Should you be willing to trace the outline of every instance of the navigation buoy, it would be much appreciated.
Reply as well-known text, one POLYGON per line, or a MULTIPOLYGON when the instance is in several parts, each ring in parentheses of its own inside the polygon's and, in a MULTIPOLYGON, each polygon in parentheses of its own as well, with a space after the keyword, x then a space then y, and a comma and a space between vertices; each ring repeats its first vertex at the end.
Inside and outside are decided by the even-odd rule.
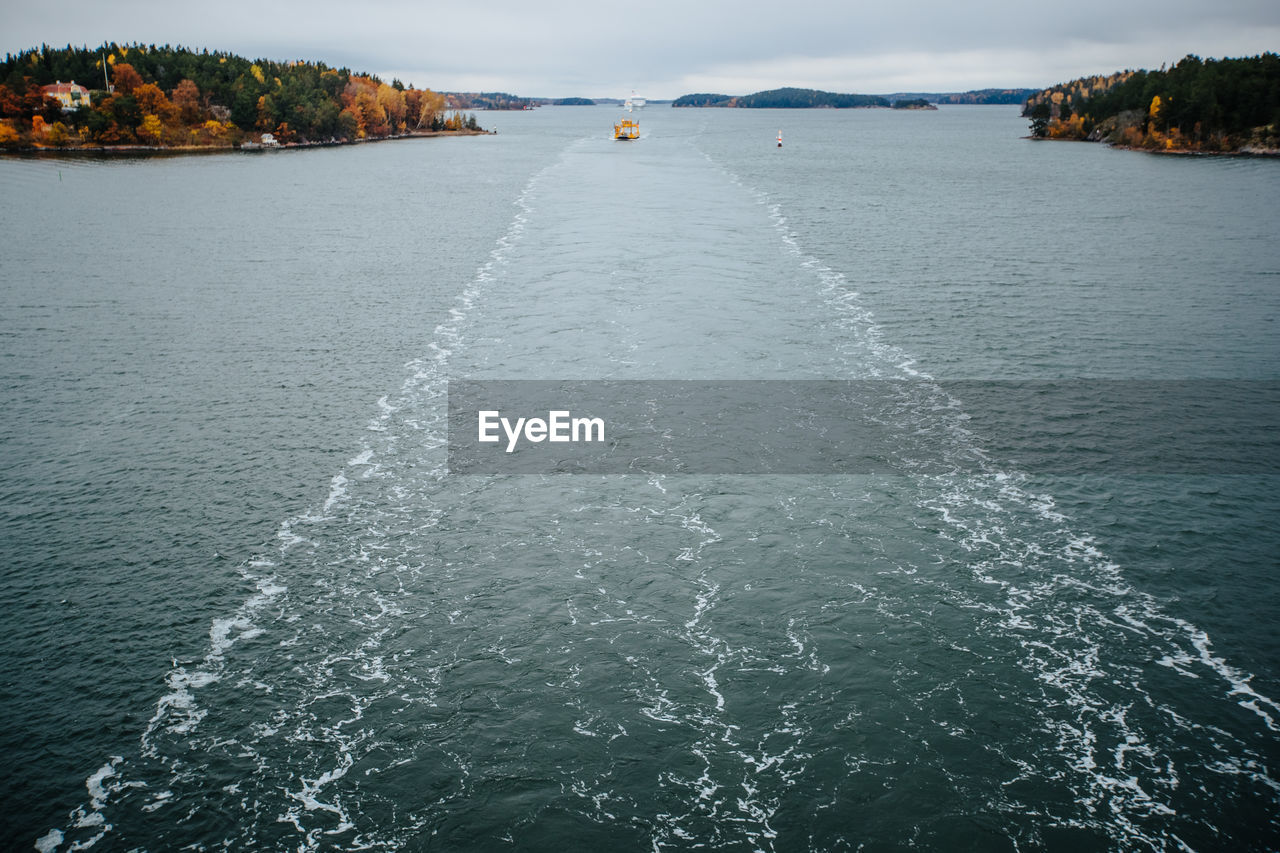
POLYGON ((777 147, 782 147, 782 133, 779 129, 777 140, 777 147))

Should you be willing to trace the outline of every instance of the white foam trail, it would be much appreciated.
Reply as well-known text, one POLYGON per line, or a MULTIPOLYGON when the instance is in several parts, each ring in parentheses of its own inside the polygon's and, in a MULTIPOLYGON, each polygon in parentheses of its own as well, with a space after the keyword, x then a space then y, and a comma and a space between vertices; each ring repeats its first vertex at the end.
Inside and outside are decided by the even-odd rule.
MULTIPOLYGON (((761 784, 762 773, 786 788, 796 783, 809 756, 796 747, 808 731, 799 721, 801 703, 793 702, 780 708, 780 722, 764 735, 754 749, 739 745, 740 726, 732 720, 743 710, 730 701, 719 675, 761 665, 775 672, 766 653, 731 646, 717 631, 712 616, 719 603, 722 587, 711 575, 720 567, 706 552, 722 541, 721 534, 688 504, 702 497, 695 494, 680 499, 669 509, 648 509, 651 514, 672 519, 697 538, 674 558, 701 570, 691 581, 697 585, 690 614, 679 636, 706 665, 692 670, 709 701, 675 703, 661 680, 651 672, 639 713, 656 722, 690 727, 697 735, 688 751, 701 760, 699 775, 669 771, 659 774, 659 785, 682 790, 688 808, 679 813, 665 812, 653 816, 652 849, 687 848, 691 839, 706 839, 707 827, 716 827, 717 844, 728 843, 752 850, 773 850, 777 833, 772 824, 782 804, 782 792, 772 784, 761 784), (790 741, 781 749, 770 749, 766 741, 782 735, 790 741)), ((793 630, 789 633, 804 650, 804 644, 793 630)))
POLYGON ((1199 661, 1220 676, 1231 687, 1228 696, 1243 696, 1237 704, 1252 711, 1259 716, 1271 731, 1280 731, 1275 720, 1266 709, 1280 713, 1280 704, 1256 691, 1249 682, 1253 679, 1253 675, 1244 673, 1228 664, 1224 659, 1210 652, 1210 640, 1206 632, 1181 619, 1173 619, 1174 624, 1184 631, 1199 654, 1199 661))
MULTIPOLYGON (((106 821, 103 811, 107 803, 111 790, 118 790, 119 786, 114 786, 108 781, 117 776, 117 767, 123 760, 121 756, 113 756, 110 760, 87 778, 85 783, 89 801, 87 805, 78 807, 70 814, 71 826, 75 828, 95 830, 95 834, 86 840, 75 842, 68 848, 73 851, 83 850, 92 847, 112 829, 112 825, 106 821)), ((41 840, 47 843, 52 840, 56 831, 57 843, 51 849, 56 849, 63 839, 63 833, 57 830, 51 830, 41 840)))
POLYGON ((56 850, 60 846, 64 839, 63 833, 57 829, 52 829, 45 835, 35 841, 35 848, 42 853, 51 853, 56 850))
MULTIPOLYGON (((320 796, 327 785, 344 777, 354 762, 351 753, 344 751, 341 756, 339 766, 322 774, 314 780, 302 779, 302 788, 298 791, 285 791, 285 795, 301 804, 305 812, 320 811, 332 814, 338 819, 338 825, 324 834, 338 835, 352 829, 354 825, 336 797, 333 802, 322 801, 320 796)), ((320 849, 314 831, 309 831, 304 827, 302 814, 293 808, 278 819, 293 824, 298 831, 308 839, 303 849, 320 849)))
POLYGON ((337 473, 331 480, 330 492, 324 503, 322 511, 327 516, 331 509, 344 498, 347 492, 346 487, 348 480, 342 473, 337 473))
MULTIPOLYGON (((1086 721, 1092 714, 1112 727, 1122 741, 1113 754, 1114 769, 1127 767, 1130 752, 1155 759, 1156 751, 1126 718, 1123 707, 1106 706, 1094 695, 1093 682, 1110 677, 1104 668, 1101 641, 1079 626, 1081 618, 1169 642, 1174 636, 1153 626, 1159 623, 1174 625, 1198 654, 1180 652, 1157 661, 1187 676, 1198 677, 1188 668, 1197 662, 1229 685, 1224 696, 1257 715, 1269 731, 1276 731, 1280 704, 1251 687, 1252 678, 1213 653, 1207 632, 1185 621, 1167 616, 1153 597, 1136 591, 1123 581, 1119 566, 1097 548, 1092 537, 1075 535, 1060 555, 1050 554, 1035 542, 1012 541, 996 521, 1003 508, 982 496, 990 485, 1002 499, 1052 524, 1067 525, 1070 519, 1057 509, 1053 497, 1024 490, 1025 475, 1001 469, 973 445, 971 433, 964 427, 963 404, 942 390, 907 352, 885 341, 882 331, 844 275, 805 251, 778 203, 766 193, 750 187, 704 152, 707 159, 767 210, 780 241, 795 258, 800 268, 815 275, 833 313, 841 318, 846 335, 836 342, 848 365, 857 365, 867 378, 907 378, 924 391, 925 399, 917 404, 925 414, 946 419, 953 453, 963 454, 967 470, 979 470, 967 486, 955 483, 936 500, 927 504, 946 525, 962 535, 961 545, 971 550, 992 549, 1007 556, 1015 548, 1021 552, 1009 565, 1058 557, 1082 564, 1088 571, 1081 576, 1055 575, 1049 583, 1027 589, 1001 576, 1004 566, 973 564, 976 578, 1004 590, 1003 629, 1010 632, 1047 631, 1048 642, 1029 639, 1021 644, 1028 654, 1022 663, 1042 681, 1066 693, 1066 707, 1075 709, 1077 724, 1058 720, 1059 749, 1085 779, 1090 809, 1107 801, 1112 819, 1105 827, 1117 845, 1164 845, 1146 834, 1138 821, 1153 814, 1168 815, 1173 811, 1142 788, 1136 776, 1109 775, 1100 769, 1096 755, 1098 738, 1086 721), (1053 596, 1070 587, 1115 599, 1115 613, 1124 626, 1098 613, 1076 613, 1070 630, 1054 623, 1053 596), (1054 637, 1065 634, 1081 646, 1068 655, 1055 648, 1054 637), (965 518, 962 509, 984 507, 986 519, 965 518), (1032 604, 1050 612, 1032 615, 1032 604)), ((1153 783, 1172 791, 1179 784, 1171 759, 1160 756, 1168 770, 1148 772, 1153 783)), ((1250 760, 1242 773, 1267 786, 1280 790, 1261 765, 1250 760)), ((921 487, 948 482, 921 476, 921 487)))
MULTIPOLYGON (((275 575, 258 575, 256 570, 276 568, 276 561, 257 556, 247 559, 238 572, 258 589, 231 616, 215 619, 210 626, 208 651, 199 665, 175 664, 166 676, 167 691, 156 702, 155 711, 140 738, 141 755, 166 761, 155 741, 158 732, 191 735, 207 715, 196 700, 198 691, 222 678, 225 654, 236 643, 264 633, 255 621, 260 612, 288 591, 284 581, 275 575)), ((435 340, 428 345, 431 356, 408 363, 410 376, 403 381, 397 398, 385 395, 377 399, 378 414, 370 423, 370 430, 385 435, 389 422, 424 397, 441 409, 444 402, 449 354, 463 341, 463 329, 477 301, 507 263, 509 255, 521 239, 533 208, 532 201, 538 184, 566 157, 568 148, 556 161, 532 175, 513 204, 516 211, 504 235, 458 296, 447 320, 435 327, 435 340)), ((329 492, 319 511, 309 511, 281 522, 276 536, 281 555, 310 542, 296 530, 329 521, 331 512, 346 499, 350 482, 345 470, 364 469, 359 476, 364 478, 378 471, 377 449, 367 444, 331 479, 329 492)), ((144 785, 140 782, 120 782, 104 786, 104 781, 118 776, 123 757, 116 756, 86 781, 91 800, 69 814, 71 827, 97 827, 98 833, 90 840, 72 843, 70 850, 81 850, 93 845, 113 828, 103 817, 113 791, 144 785)), ((340 816, 344 831, 351 823, 339 806, 316 799, 321 789, 344 775, 352 760, 348 751, 343 753, 346 764, 309 782, 305 780, 301 792, 285 792, 302 803, 306 811, 331 811, 340 816)), ((444 437, 445 411, 428 418, 425 427, 444 437)), ((61 829, 52 829, 36 843, 56 847, 65 840, 61 829)), ((445 473, 444 461, 433 472, 439 477, 445 473)), ((394 439, 383 449, 385 454, 394 450, 394 439)), ((309 846, 314 847, 314 832, 308 835, 309 846)), ((292 822, 303 832, 300 817, 292 822)), ((177 759, 168 759, 171 769, 177 759)), ((443 438, 435 446, 443 447, 443 438)))

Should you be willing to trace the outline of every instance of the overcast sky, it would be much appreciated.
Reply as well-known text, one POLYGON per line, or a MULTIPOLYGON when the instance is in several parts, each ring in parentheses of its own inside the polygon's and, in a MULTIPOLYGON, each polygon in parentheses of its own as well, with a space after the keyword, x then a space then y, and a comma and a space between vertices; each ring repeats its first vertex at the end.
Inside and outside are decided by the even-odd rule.
POLYGON ((216 48, 255 58, 317 60, 445 91, 504 91, 528 97, 625 97, 633 91, 655 100, 698 91, 741 94, 788 85, 844 92, 955 91, 992 87, 1043 87, 1081 76, 1130 68, 1155 68, 1194 52, 1203 57, 1241 56, 1280 50, 1280 0, 1081 0, 1077 2, 914 0, 775 0, 663 0, 631 5, 573 0, 515 0, 353 3, 348 0, 208 0, 200 3, 129 0, 0 0, 0 51, 13 52, 39 45, 96 45, 108 40, 216 48))

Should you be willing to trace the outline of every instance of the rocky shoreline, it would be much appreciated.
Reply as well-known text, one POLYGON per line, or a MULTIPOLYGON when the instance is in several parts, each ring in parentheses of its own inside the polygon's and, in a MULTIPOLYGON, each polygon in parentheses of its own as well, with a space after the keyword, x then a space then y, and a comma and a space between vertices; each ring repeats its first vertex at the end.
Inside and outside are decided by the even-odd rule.
POLYGON ((45 155, 62 156, 87 154, 92 155, 176 155, 222 153, 254 153, 283 150, 358 145, 393 140, 422 138, 495 135, 498 131, 461 129, 457 130, 420 131, 354 140, 338 139, 298 142, 266 146, 256 143, 236 145, 204 146, 155 146, 134 144, 113 146, 31 146, 0 150, 0 154, 21 155, 45 155))
POLYGON ((1237 149, 1217 150, 1203 150, 1182 148, 1149 147, 1141 145, 1133 145, 1101 138, 1041 137, 1030 135, 1022 138, 1038 142, 1058 142, 1099 143, 1107 147, 1127 151, 1134 151, 1152 154, 1181 156, 1226 157, 1280 157, 1280 148, 1274 148, 1250 145, 1246 145, 1237 149))

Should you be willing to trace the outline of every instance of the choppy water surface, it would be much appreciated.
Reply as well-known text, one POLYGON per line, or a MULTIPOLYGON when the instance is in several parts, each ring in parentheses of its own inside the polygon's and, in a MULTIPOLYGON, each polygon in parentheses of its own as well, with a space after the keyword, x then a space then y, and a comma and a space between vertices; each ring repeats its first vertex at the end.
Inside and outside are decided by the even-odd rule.
POLYGON ((1090 146, 1028 143, 1014 108, 951 108, 932 113, 666 110, 643 112, 641 141, 609 140, 610 109, 573 107, 485 117, 497 137, 399 142, 336 150, 147 161, 0 161, 8 199, 0 353, 5 638, 3 647, 4 830, 9 846, 55 849, 678 849, 1270 849, 1280 845, 1280 686, 1275 475, 1030 476, 999 457, 974 466, 964 404, 933 379, 1276 379, 1279 163, 1244 160, 1159 158, 1090 146), (445 393, 449 379, 916 379, 888 427, 955 463, 955 473, 842 476, 450 476, 445 468, 445 393))

